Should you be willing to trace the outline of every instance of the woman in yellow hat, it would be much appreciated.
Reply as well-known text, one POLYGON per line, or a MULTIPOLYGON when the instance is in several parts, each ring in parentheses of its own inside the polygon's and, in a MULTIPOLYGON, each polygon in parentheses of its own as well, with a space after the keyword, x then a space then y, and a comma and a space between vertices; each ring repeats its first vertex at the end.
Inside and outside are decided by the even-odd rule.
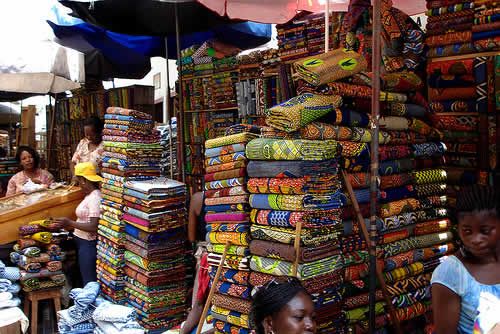
POLYGON ((65 217, 55 220, 65 226, 74 228, 74 237, 78 250, 79 265, 82 279, 84 285, 91 281, 97 281, 96 271, 97 251, 97 229, 100 213, 100 205, 102 197, 99 187, 99 182, 103 181, 100 176, 96 174, 96 169, 93 163, 89 162, 86 162, 75 165, 75 175, 79 185, 86 195, 83 200, 76 209, 77 220, 73 221, 65 217))

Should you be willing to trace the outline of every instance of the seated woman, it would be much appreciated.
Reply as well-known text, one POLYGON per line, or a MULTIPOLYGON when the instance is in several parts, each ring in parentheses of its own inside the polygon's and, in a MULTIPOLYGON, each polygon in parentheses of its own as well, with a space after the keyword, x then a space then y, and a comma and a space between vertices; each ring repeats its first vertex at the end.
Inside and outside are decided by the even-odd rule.
POLYGON ((97 174, 100 174, 101 166, 101 157, 104 150, 102 140, 103 122, 97 117, 92 116, 84 122, 84 133, 85 137, 81 139, 77 147, 70 163, 70 168, 75 181, 75 165, 79 163, 90 162, 94 164, 97 174))
POLYGON ((89 282, 97 280, 96 270, 97 252, 97 229, 100 213, 100 205, 102 197, 99 187, 99 183, 103 179, 96 174, 95 166, 89 162, 77 164, 75 167, 75 175, 79 185, 86 195, 83 200, 76 209, 77 220, 73 221, 65 217, 56 219, 56 221, 64 226, 74 228, 74 239, 77 246, 80 271, 84 287, 89 282))
POLYGON ((253 300, 250 315, 251 322, 256 334, 293 334, 316 333, 315 312, 314 305, 310 296, 296 277, 280 276, 267 283, 258 290, 253 300))
POLYGON ((6 196, 14 195, 23 191, 23 187, 28 180, 38 184, 44 184, 49 185, 53 183, 54 179, 53 175, 49 172, 39 168, 39 156, 37 152, 31 148, 26 146, 20 146, 17 151, 16 159, 20 164, 23 170, 14 175, 9 181, 7 189, 6 196))
POLYGON ((480 314, 498 319, 499 313, 486 306, 489 304, 500 305, 500 244, 499 240, 500 222, 500 208, 498 190, 490 187, 475 185, 459 194, 456 205, 458 225, 458 233, 463 245, 458 253, 449 257, 435 269, 432 278, 432 301, 434 312, 435 334, 455 333, 473 333, 475 319, 480 314))

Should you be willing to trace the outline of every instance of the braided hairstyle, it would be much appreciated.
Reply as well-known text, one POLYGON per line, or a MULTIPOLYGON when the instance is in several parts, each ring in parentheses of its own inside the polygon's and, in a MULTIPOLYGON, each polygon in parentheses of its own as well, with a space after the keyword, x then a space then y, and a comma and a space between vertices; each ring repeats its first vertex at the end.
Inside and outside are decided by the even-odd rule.
POLYGON ((262 323, 266 317, 275 315, 281 311, 283 307, 289 303, 296 295, 302 292, 309 296, 310 295, 301 284, 297 278, 284 276, 279 278, 284 278, 288 281, 284 283, 277 283, 273 281, 266 284, 256 292, 253 299, 250 312, 250 323, 255 330, 257 334, 266 334, 262 323))
POLYGON ((500 198, 497 191, 492 187, 475 184, 459 193, 456 204, 456 211, 457 217, 460 213, 464 213, 476 211, 485 211, 494 210, 497 217, 500 217, 500 198))

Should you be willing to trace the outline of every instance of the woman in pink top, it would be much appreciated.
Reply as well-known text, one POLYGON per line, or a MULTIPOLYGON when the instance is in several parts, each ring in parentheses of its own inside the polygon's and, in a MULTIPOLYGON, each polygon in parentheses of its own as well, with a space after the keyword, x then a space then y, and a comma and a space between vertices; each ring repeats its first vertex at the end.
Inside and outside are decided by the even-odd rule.
POLYGON ((90 162, 86 162, 75 165, 75 175, 78 183, 86 195, 84 199, 76 209, 77 220, 73 221, 65 217, 56 219, 56 222, 60 223, 64 226, 74 227, 74 239, 77 245, 78 251, 79 265, 83 283, 84 286, 89 282, 97 280, 96 272, 97 250, 97 229, 100 213, 100 207, 102 196, 99 187, 99 183, 103 179, 96 174, 95 166, 90 162))
POLYGON ((39 164, 39 156, 37 152, 31 148, 26 146, 20 146, 17 151, 16 155, 16 159, 20 164, 22 166, 23 170, 14 175, 9 181, 6 194, 8 196, 23 192, 23 187, 30 178, 33 183, 50 185, 54 182, 54 178, 51 173, 40 168, 38 168, 39 164))
POLYGON ((94 164, 97 174, 101 174, 101 157, 104 150, 102 139, 103 122, 97 117, 94 116, 87 119, 84 124, 84 133, 85 137, 78 144, 74 154, 70 163, 70 166, 74 181, 76 180, 75 175, 74 168, 77 163, 90 162, 94 164))

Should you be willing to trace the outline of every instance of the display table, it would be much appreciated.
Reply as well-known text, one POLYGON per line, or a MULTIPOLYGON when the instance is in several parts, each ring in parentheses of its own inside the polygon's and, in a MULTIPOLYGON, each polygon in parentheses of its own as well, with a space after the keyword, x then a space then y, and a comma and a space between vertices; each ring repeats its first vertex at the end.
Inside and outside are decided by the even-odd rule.
POLYGON ((0 199, 0 244, 4 244, 18 240, 18 230, 19 226, 27 224, 32 221, 46 219, 49 217, 67 217, 71 219, 76 219, 75 210, 84 197, 84 193, 80 188, 76 187, 71 188, 66 187, 28 194, 18 194, 0 199))

